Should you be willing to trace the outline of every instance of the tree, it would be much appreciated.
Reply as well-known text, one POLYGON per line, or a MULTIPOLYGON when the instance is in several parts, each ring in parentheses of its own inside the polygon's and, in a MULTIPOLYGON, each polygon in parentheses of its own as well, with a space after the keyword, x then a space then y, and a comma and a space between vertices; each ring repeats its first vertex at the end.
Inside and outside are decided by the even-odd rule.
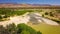
POLYGON ((0 19, 2 19, 2 16, 0 14, 0 19))
POLYGON ((45 11, 45 15, 48 15, 47 11, 46 13, 45 11))
POLYGON ((12 24, 10 24, 5 27, 4 28, 1 24, 0 29, 0 34, 41 34, 40 30, 39 32, 38 32, 29 26, 28 26, 25 24, 18 24, 16 28, 16 26, 13 22, 12 24))
POLYGON ((52 12, 50 12, 50 16, 53 16, 52 12))
POLYGON ((13 23, 6 26, 7 29, 6 30, 11 34, 16 34, 16 25, 13 23))
POLYGON ((38 34, 42 34, 39 30, 37 33, 38 34))
POLYGON ((25 30, 24 30, 20 33, 23 34, 30 34, 30 32, 25 30))
POLYGON ((20 32, 27 32, 27 31, 31 34, 37 34, 37 31, 32 28, 31 27, 26 25, 27 24, 19 24, 17 25, 18 31, 18 32, 22 33, 20 32), (19 30, 20 30, 20 31, 19 32, 19 30))
POLYGON ((1 25, 0 26, 0 34, 9 34, 9 32, 5 29, 6 28, 1 25))

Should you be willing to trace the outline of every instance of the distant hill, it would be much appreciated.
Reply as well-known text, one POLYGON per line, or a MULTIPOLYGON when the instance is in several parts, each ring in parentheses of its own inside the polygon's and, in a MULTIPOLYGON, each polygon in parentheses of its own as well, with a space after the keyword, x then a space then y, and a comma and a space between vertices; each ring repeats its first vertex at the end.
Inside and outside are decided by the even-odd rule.
POLYGON ((9 4, 0 4, 0 8, 39 8, 37 9, 42 8, 55 8, 60 9, 60 6, 59 5, 55 5, 43 4, 11 4, 7 3, 9 4))

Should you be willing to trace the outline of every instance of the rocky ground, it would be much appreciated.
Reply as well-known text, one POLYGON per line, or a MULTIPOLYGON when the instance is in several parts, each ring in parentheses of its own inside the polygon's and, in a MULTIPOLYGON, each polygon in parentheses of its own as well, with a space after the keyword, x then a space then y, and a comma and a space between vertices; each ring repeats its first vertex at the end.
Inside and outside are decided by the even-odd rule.
POLYGON ((43 23, 43 22, 50 25, 60 25, 56 22, 43 17, 38 13, 34 13, 28 14, 29 13, 25 14, 22 16, 18 16, 10 17, 10 20, 6 21, 1 21, 0 24, 1 25, 5 26, 12 23, 15 23, 16 25, 20 23, 24 23, 27 24, 29 22, 34 23, 32 24, 43 23))

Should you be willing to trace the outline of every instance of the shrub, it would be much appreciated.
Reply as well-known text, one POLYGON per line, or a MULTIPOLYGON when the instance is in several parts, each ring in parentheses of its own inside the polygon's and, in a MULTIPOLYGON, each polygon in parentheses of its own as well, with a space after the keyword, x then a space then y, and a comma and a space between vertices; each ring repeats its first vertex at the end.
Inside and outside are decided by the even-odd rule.
POLYGON ((0 27, 0 34, 41 34, 41 32, 38 32, 34 30, 34 29, 29 26, 28 26, 25 24, 18 24, 17 26, 13 23, 14 24, 10 24, 5 27, 1 26, 0 27))
POLYGON ((45 15, 48 15, 47 11, 46 13, 45 11, 45 15))

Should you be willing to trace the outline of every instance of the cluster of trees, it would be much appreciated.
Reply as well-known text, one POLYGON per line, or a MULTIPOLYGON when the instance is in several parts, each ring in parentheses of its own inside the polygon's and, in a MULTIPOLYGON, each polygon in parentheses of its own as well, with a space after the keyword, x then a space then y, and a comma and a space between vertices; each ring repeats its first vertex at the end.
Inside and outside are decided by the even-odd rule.
POLYGON ((29 26, 26 26, 28 25, 21 23, 23 24, 18 24, 17 26, 13 23, 11 24, 10 24, 5 27, 4 28, 1 24, 0 27, 0 34, 42 34, 39 30, 38 32, 29 26))
POLYGON ((0 10, 0 15, 5 15, 10 16, 17 15, 21 15, 27 12, 33 12, 33 10, 22 10, 20 11, 12 9, 2 8, 0 10))
MULTIPOLYGON (((20 10, 8 9, 8 8, 0 8, 0 21, 4 21, 3 18, 8 18, 8 17, 16 15, 17 16, 17 15, 22 15, 25 14, 26 12, 33 12, 33 10, 21 10, 19 11, 20 10), (3 16, 4 15, 4 16, 3 16)), ((6 19, 7 20, 7 19, 6 19)), ((8 20, 9 20, 9 19, 8 20)))
MULTIPOLYGON (((45 12, 45 15, 52 16, 53 17, 57 17, 58 19, 59 13, 60 15, 60 10, 52 10, 49 12, 45 12), (57 14, 58 16, 56 16, 57 14)), ((58 23, 60 23, 60 20, 49 18, 47 16, 47 18, 52 20, 58 23)), ((43 14, 42 16, 44 16, 43 14)))
POLYGON ((51 12, 45 12, 45 15, 48 15, 53 17, 55 15, 51 12))

